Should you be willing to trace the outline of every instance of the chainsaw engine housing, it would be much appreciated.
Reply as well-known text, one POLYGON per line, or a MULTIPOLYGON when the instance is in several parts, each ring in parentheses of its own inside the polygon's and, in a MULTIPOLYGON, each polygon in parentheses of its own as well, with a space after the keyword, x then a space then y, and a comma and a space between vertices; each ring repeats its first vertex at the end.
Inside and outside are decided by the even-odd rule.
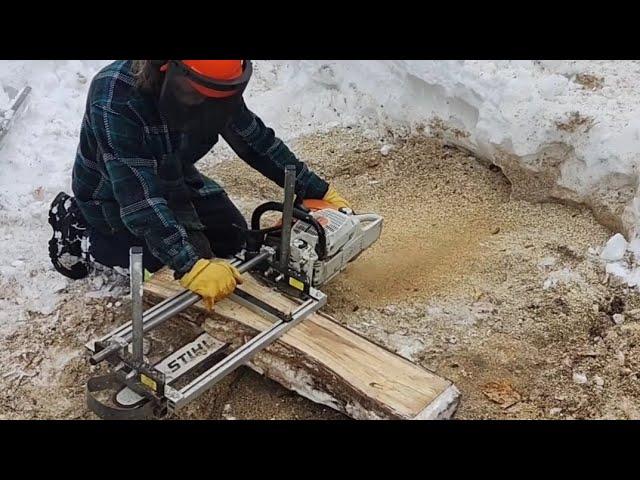
POLYGON ((291 231, 291 240, 289 268, 305 278, 305 282, 316 288, 328 281, 345 268, 347 264, 375 242, 380 236, 382 228, 382 217, 374 214, 368 214, 358 215, 346 213, 333 209, 326 208, 312 212, 313 216, 323 229, 326 237, 326 254, 324 260, 319 260, 316 248, 318 236, 313 226, 302 221, 296 221, 291 231))

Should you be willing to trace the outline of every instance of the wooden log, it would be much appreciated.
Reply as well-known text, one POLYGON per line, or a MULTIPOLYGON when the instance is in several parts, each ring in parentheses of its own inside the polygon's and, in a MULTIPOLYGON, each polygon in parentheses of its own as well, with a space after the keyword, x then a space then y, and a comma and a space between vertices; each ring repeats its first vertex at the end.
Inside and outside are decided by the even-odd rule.
MULTIPOLYGON (((286 333, 276 342, 253 358, 247 365, 256 371, 311 400, 331 407, 355 419, 442 419, 451 417, 457 407, 460 395, 458 390, 451 382, 368 340, 322 313, 315 313, 286 333)), ((223 300, 215 305, 214 312, 207 311, 200 301, 190 311, 204 316, 204 329, 213 336, 236 347, 270 325, 270 321, 230 300, 223 300)), ((246 274, 245 281, 239 288, 283 311, 295 310, 296 303, 246 274)), ((159 301, 183 290, 167 270, 156 274, 145 285, 145 293, 150 300, 159 301)))

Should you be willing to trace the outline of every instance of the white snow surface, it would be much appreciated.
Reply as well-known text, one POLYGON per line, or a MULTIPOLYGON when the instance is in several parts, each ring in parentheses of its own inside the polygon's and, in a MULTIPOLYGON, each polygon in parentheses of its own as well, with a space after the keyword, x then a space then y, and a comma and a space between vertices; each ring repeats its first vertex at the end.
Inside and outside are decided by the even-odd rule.
MULTIPOLYGON (((640 199, 637 195, 640 131, 640 61, 308 61, 255 61, 255 74, 246 93, 247 104, 286 141, 302 134, 349 126, 360 126, 368 137, 380 140, 385 155, 392 151, 395 137, 410 134, 441 134, 447 141, 467 148, 481 158, 501 166, 513 185, 514 193, 535 200, 564 199, 589 205, 601 220, 624 233, 634 254, 640 250, 634 239, 640 219, 640 199), (576 74, 591 74, 603 82, 593 90, 577 82, 576 74), (573 118, 580 120, 575 128, 559 128, 573 118)), ((67 281, 54 271, 48 259, 47 244, 50 234, 47 218, 48 204, 60 189, 70 192, 70 178, 90 77, 109 61, 0 61, 0 85, 18 90, 27 83, 33 88, 25 113, 16 122, 0 146, 0 283, 14 293, 8 298, 0 299, 0 334, 29 316, 28 311, 50 316, 67 281)), ((609 269, 640 279, 640 273, 633 258, 612 263, 609 269)), ((0 107, 9 103, 6 93, 0 88, 0 107)))
POLYGON ((628 247, 628 244, 624 236, 618 233, 616 234, 608 240, 600 254, 601 258, 607 261, 611 261, 613 262, 621 260, 623 258, 628 247))

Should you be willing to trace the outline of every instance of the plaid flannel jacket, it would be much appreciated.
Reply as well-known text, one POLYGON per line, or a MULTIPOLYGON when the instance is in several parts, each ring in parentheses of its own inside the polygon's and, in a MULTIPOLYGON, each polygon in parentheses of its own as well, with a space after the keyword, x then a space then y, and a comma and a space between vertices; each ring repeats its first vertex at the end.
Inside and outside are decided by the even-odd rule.
POLYGON ((246 163, 282 187, 284 180, 284 167, 289 164, 295 165, 297 174, 296 193, 303 198, 323 198, 329 185, 314 173, 290 151, 286 145, 242 102, 228 123, 212 132, 210 140, 198 142, 186 135, 171 131, 158 111, 157 100, 153 95, 141 92, 136 88, 131 61, 115 61, 95 75, 90 86, 73 172, 72 189, 88 225, 108 235, 127 229, 145 241, 151 252, 161 261, 175 270, 177 277, 188 271, 198 259, 186 231, 204 229, 191 202, 195 198, 211 197, 213 202, 222 189, 217 183, 199 172, 194 164, 216 144, 220 135, 246 163))

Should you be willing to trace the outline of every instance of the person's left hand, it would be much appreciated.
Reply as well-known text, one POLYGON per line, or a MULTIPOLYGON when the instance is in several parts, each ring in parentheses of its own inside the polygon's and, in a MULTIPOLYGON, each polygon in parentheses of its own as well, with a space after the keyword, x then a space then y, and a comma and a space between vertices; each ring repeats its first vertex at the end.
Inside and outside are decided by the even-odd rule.
POLYGON ((351 205, 337 192, 333 186, 329 186, 328 190, 323 198, 323 200, 339 209, 344 208, 352 209, 351 205))

